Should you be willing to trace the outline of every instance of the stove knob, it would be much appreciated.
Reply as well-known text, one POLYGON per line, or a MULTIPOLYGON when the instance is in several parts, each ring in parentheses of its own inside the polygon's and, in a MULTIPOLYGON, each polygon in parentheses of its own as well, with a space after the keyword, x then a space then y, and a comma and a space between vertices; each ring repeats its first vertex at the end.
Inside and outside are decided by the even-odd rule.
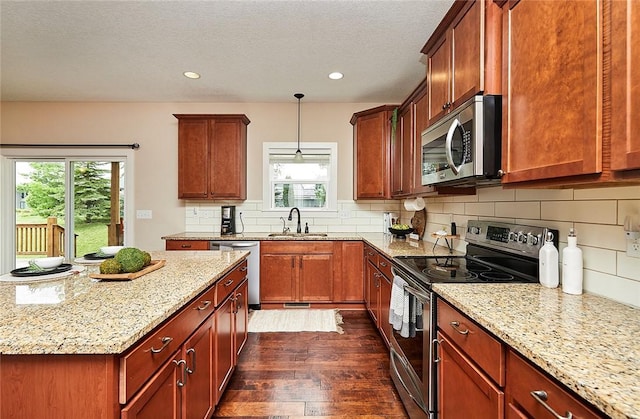
POLYGON ((508 241, 514 242, 512 241, 517 241, 517 234, 514 232, 509 232, 508 235, 508 241))
POLYGON ((527 244, 533 246, 539 245, 538 244, 539 240, 538 236, 534 235, 530 232, 527 235, 527 244))
POLYGON ((518 237, 517 241, 520 243, 526 243, 527 239, 527 236, 522 232, 518 232, 518 237))
POLYGON ((481 231, 480 227, 474 226, 470 227, 469 227, 468 231, 472 234, 479 235, 481 231))

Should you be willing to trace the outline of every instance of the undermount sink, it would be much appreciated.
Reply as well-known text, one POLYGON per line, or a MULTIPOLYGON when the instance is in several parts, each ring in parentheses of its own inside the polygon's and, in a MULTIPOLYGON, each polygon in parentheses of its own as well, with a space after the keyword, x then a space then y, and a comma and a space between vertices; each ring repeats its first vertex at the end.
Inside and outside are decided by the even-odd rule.
POLYGON ((327 237, 327 233, 294 233, 288 232, 286 233, 271 233, 267 236, 272 237, 327 237))

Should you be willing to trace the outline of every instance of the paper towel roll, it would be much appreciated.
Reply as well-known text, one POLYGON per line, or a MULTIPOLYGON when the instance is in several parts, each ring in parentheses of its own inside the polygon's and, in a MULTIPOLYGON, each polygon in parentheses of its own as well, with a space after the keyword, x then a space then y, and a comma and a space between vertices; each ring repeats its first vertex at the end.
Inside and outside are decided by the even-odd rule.
POLYGON ((425 208, 425 203, 423 199, 424 198, 419 197, 418 198, 412 199, 408 199, 404 200, 404 204, 405 210, 410 211, 419 211, 425 208))

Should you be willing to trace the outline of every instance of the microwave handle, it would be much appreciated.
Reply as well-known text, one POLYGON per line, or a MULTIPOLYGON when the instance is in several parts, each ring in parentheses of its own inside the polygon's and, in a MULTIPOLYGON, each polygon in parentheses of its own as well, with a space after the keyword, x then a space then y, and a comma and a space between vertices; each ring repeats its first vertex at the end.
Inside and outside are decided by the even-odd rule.
POLYGON ((453 136, 455 131, 458 127, 462 128, 462 125, 458 119, 459 118, 455 118, 450 126, 446 137, 445 150, 447 161, 451 169, 456 176, 459 172, 460 168, 456 166, 453 160, 452 151, 452 146, 453 136))

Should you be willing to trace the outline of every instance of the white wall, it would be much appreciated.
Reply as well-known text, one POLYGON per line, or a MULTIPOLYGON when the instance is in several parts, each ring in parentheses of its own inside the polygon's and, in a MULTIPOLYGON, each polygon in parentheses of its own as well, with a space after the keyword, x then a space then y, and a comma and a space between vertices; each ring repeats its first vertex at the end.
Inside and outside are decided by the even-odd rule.
MULTIPOLYGON (((583 250, 584 266, 584 289, 588 292, 601 295, 618 301, 640 307, 640 258, 627 257, 626 252, 627 243, 623 227, 625 216, 640 213, 640 186, 629 186, 587 189, 503 189, 499 187, 480 189, 476 195, 468 196, 427 198, 427 232, 436 231, 452 222, 456 222, 458 232, 464 236, 468 219, 496 220, 529 225, 546 226, 560 230, 560 265, 562 252, 567 243, 566 238, 570 228, 574 228, 578 237, 578 246, 583 250)), ((460 239, 456 243, 456 249, 464 250, 464 243, 460 239)))

